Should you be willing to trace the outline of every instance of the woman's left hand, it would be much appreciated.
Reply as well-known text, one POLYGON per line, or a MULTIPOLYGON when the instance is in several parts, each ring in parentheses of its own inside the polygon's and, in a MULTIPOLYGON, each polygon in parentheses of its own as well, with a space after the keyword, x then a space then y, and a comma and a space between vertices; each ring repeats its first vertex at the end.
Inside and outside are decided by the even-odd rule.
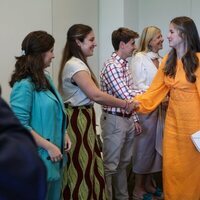
POLYGON ((65 142, 64 147, 64 151, 67 152, 71 149, 71 141, 67 133, 65 135, 65 142))

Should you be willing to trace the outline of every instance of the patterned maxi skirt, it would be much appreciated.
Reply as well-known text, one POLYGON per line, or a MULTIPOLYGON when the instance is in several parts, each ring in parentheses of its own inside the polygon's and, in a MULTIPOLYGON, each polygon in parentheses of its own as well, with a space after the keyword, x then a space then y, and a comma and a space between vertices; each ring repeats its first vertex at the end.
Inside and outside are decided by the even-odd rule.
POLYGON ((104 174, 103 167, 103 163, 100 152, 97 139, 96 132, 96 125, 94 108, 86 106, 74 107, 73 108, 68 106, 66 109, 68 118, 68 124, 67 131, 72 143, 71 149, 68 155, 68 162, 64 169, 63 173, 62 190, 62 199, 67 200, 106 200, 105 187, 104 174))

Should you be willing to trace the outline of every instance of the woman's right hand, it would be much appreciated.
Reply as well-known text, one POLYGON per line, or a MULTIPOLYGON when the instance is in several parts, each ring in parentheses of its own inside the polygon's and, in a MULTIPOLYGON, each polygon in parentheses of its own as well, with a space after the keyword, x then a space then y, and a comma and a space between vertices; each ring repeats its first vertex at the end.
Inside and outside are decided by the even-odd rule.
POLYGON ((128 105, 126 111, 126 113, 132 113, 132 112, 137 110, 139 106, 139 102, 138 102, 134 100, 126 100, 128 101, 128 105))
POLYGON ((50 143, 47 149, 47 151, 49 155, 52 162, 59 162, 63 157, 63 156, 60 150, 57 146, 52 143, 50 143))

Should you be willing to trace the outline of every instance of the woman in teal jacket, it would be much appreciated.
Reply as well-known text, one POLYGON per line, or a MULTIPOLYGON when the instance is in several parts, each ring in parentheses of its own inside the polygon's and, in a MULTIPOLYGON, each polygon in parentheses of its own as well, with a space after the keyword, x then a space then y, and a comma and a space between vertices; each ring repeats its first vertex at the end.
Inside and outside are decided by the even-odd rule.
POLYGON ((51 61, 54 57, 53 49, 54 43, 54 37, 43 31, 35 31, 28 34, 22 42, 22 54, 20 57, 16 57, 17 60, 15 65, 15 69, 12 75, 10 83, 12 90, 10 98, 10 103, 13 110, 18 118, 25 127, 30 130, 38 146, 38 152, 47 167, 47 171, 48 191, 46 197, 46 199, 58 200, 60 198, 61 186, 61 170, 66 160, 64 152, 69 150, 71 144, 69 139, 65 133, 66 127, 66 118, 62 100, 49 75, 44 72, 44 69, 50 65, 51 61))

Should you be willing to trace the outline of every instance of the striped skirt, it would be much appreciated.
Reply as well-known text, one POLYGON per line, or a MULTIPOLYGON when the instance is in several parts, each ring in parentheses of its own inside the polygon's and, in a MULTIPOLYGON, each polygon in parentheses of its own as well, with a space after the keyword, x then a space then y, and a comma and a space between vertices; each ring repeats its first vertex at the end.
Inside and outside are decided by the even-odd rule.
POLYGON ((100 152, 96 135, 96 125, 94 107, 86 108, 85 106, 77 107, 72 107, 74 108, 68 106, 66 109, 68 120, 67 125, 68 123, 67 131, 72 143, 71 149, 68 155, 68 162, 64 169, 63 173, 62 190, 62 199, 67 200, 106 200, 105 189, 105 183, 104 178, 103 163, 100 152))

